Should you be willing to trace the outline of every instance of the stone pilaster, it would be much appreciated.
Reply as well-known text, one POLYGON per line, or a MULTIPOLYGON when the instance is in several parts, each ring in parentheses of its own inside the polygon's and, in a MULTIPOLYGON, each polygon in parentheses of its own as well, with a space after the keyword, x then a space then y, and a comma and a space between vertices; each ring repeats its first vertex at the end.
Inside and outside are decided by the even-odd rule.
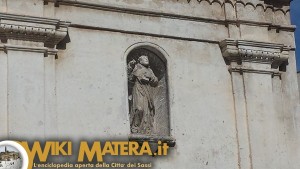
POLYGON ((68 41, 67 32, 68 23, 53 19, 27 16, 13 15, 0 13, 0 38, 2 43, 0 46, 1 51, 0 58, 1 69, 0 71, 2 84, 0 90, 1 105, 0 110, 2 124, 0 123, 1 133, 0 138, 6 139, 31 138, 41 138, 55 136, 55 132, 48 132, 56 130, 48 130, 56 124, 55 95, 55 57, 58 48, 63 48, 68 41))
POLYGON ((8 119, 7 108, 7 87, 8 89, 7 82, 7 73, 8 75, 7 68, 7 55, 4 51, 3 49, 1 50, 0 51, 0 83, 1 81, 0 90, 0 115, 1 119, 0 128, 0 139, 5 138, 7 137, 8 131, 8 122, 7 117, 8 119))
POLYGON ((285 125, 282 120, 283 112, 282 106, 283 102, 281 95, 281 82, 280 78, 284 71, 289 59, 289 47, 282 44, 240 40, 225 39, 220 44, 224 59, 227 64, 231 74, 236 120, 237 139, 238 145, 239 163, 240 169, 265 168, 281 168, 288 165, 287 152, 287 148, 284 146, 285 142, 285 125))

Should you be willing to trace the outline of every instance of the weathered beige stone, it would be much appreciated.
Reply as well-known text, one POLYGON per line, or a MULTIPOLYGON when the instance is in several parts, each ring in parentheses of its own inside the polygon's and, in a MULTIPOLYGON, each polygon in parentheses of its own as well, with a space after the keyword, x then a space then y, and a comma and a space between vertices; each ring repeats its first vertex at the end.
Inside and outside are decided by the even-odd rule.
POLYGON ((3 12, 7 12, 7 4, 6 0, 1 0, 0 3, 0 11, 3 12))
POLYGON ((2 5, 6 5, 7 12, 10 13, 22 15, 28 15, 42 17, 43 15, 43 1, 39 0, 28 0, 24 1, 14 0, 5 0, 6 2, 6 3, 2 5))
POLYGON ((44 95, 45 102, 44 106, 45 122, 45 137, 48 138, 53 138, 58 137, 58 128, 57 121, 58 115, 57 117, 56 100, 56 71, 55 56, 56 52, 55 52, 51 54, 44 58, 44 83, 45 97, 44 95))
POLYGON ((141 160, 155 162, 154 168, 262 169, 273 168, 281 168, 298 169, 300 154, 299 148, 300 134, 299 100, 295 60, 293 27, 290 22, 287 2, 278 1, 270 2, 258 0, 227 1, 201 0, 81 0, 59 1, 46 0, 42 1, 32 0, 25 1, 3 0, 0 4, 0 35, 2 42, 0 46, 0 118, 0 138, 45 139, 70 139, 74 141, 84 140, 115 139, 129 140, 130 128, 127 77, 127 56, 129 51, 139 46, 147 46, 160 52, 166 60, 168 80, 170 137, 176 140, 176 146, 171 148, 169 156, 165 158, 145 158, 141 160))
POLYGON ((45 99, 44 90, 44 53, 32 53, 21 51, 17 51, 9 50, 8 53, 8 124, 9 138, 20 139, 20 138, 24 139, 37 138, 43 138, 44 134, 44 127, 45 123, 44 118, 45 114, 40 112, 44 112, 44 97, 45 99))

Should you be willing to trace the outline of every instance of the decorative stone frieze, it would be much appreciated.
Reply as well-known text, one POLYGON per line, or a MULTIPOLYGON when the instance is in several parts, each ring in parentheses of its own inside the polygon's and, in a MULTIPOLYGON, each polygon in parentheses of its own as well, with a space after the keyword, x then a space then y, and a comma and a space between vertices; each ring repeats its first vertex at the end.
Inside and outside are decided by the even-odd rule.
POLYGON ((235 71, 243 71, 252 72, 271 73, 275 71, 278 67, 282 65, 286 65, 289 58, 289 52, 291 48, 282 44, 269 43, 265 42, 259 42, 243 40, 238 40, 226 39, 220 43, 221 50, 224 58, 227 63, 232 65, 233 62, 237 63, 236 65, 230 68, 230 70, 235 71), (271 69, 266 68, 266 69, 252 68, 254 67, 248 68, 242 65, 243 62, 254 63, 269 64, 271 69))
POLYGON ((44 46, 52 48, 64 39, 67 35, 67 29, 70 23, 58 20, 45 18, 25 16, 5 14, 0 14, 0 20, 1 18, 0 27, 0 37, 1 41, 5 43, 8 39, 28 41, 36 42, 40 42, 44 43, 44 46))

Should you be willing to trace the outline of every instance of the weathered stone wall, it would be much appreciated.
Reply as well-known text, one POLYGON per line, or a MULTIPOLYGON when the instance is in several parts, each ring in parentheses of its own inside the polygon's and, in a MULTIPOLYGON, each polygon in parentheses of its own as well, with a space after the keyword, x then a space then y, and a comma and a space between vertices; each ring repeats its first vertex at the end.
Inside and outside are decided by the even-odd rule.
POLYGON ((25 25, 26 29, 33 30, 41 27, 56 32, 45 39, 41 37, 15 34, 4 34, 2 38, 0 60, 0 101, 0 113, 5 122, 0 124, 1 138, 66 138, 77 140, 85 138, 91 139, 103 139, 110 138, 127 139, 130 132, 128 109, 126 54, 131 46, 140 43, 153 46, 163 51, 167 60, 169 91, 171 136, 176 139, 176 144, 167 158, 153 159, 156 164, 155 168, 197 168, 252 169, 283 168, 296 169, 300 164, 299 134, 300 120, 297 109, 299 103, 294 44, 294 27, 290 25, 289 6, 285 3, 265 3, 259 0, 245 1, 171 0, 142 0, 78 0, 48 1, 30 0, 26 1, 12 0, 0 0, 1 24, 12 24, 11 31, 22 32, 22 28, 16 25, 25 25), (227 45, 222 46, 220 41, 227 45))

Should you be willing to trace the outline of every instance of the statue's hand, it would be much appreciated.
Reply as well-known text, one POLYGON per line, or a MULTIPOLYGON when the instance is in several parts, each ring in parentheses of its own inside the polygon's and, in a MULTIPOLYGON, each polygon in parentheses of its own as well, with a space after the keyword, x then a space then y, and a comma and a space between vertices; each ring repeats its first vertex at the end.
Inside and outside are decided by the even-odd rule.
POLYGON ((150 79, 146 77, 142 77, 141 81, 144 82, 149 82, 150 79))
POLYGON ((158 79, 154 76, 155 77, 151 77, 150 80, 150 84, 152 87, 156 87, 158 84, 158 79))
POLYGON ((150 82, 153 83, 157 80, 154 78, 150 78, 150 82))
POLYGON ((134 69, 136 62, 134 59, 128 63, 127 67, 127 71, 128 75, 130 75, 134 69))
POLYGON ((132 66, 136 64, 136 61, 134 59, 128 63, 131 67, 132 66))

